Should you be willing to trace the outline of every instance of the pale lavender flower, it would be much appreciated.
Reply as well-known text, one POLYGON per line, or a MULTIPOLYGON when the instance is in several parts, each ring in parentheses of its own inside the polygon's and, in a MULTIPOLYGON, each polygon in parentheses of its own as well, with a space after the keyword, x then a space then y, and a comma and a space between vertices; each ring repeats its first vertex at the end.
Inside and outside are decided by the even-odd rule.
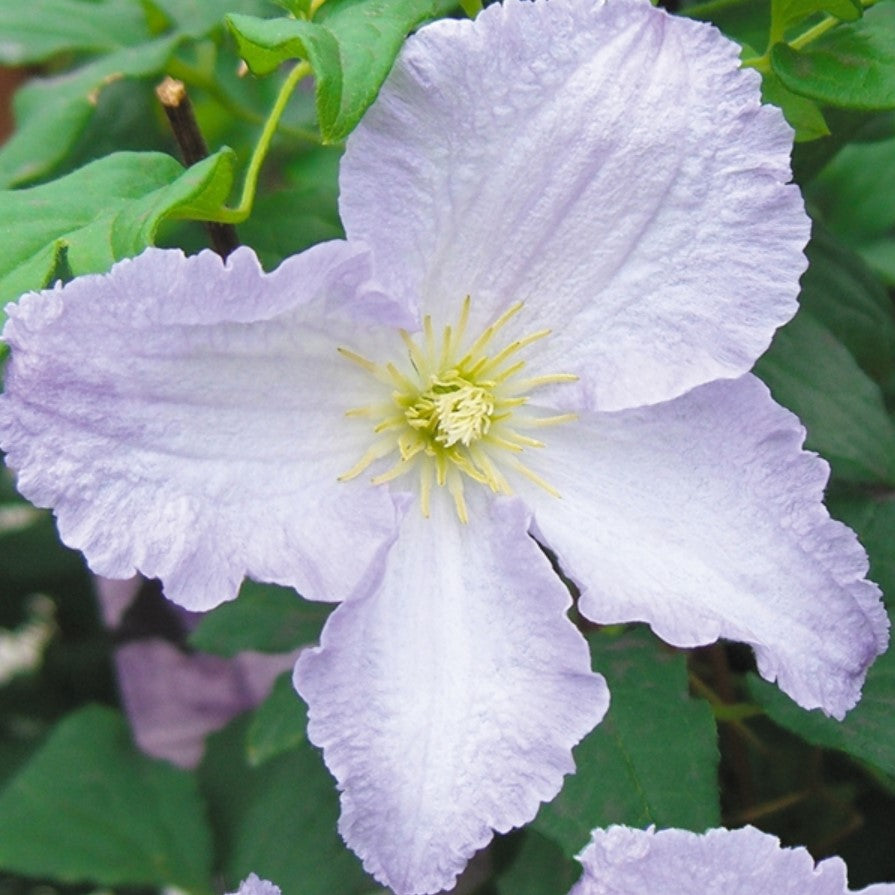
MULTIPOLYGON (((713 829, 701 834, 675 829, 657 831, 615 826, 594 831, 592 841, 579 856, 585 873, 568 895, 642 895, 647 892, 668 895, 807 895, 849 895, 846 866, 840 858, 832 857, 817 863, 805 848, 782 848, 778 838, 749 826, 737 830, 713 829)), ((877 884, 861 890, 861 895, 895 895, 895 884, 877 884)))
POLYGON ((855 535, 827 515, 821 499, 829 467, 801 449, 804 430, 747 371, 794 310, 809 227, 796 186, 788 185, 791 132, 776 109, 761 106, 757 73, 738 69, 738 48, 708 25, 669 16, 643 0, 507 0, 470 21, 439 21, 409 39, 377 101, 349 140, 341 172, 341 210, 349 241, 318 245, 265 276, 248 248, 228 260, 153 249, 111 271, 20 300, 4 333, 13 351, 0 418, 0 436, 26 497, 56 510, 61 535, 106 576, 158 575, 171 599, 198 610, 234 597, 243 575, 294 586, 308 599, 343 601, 327 621, 320 648, 302 654, 294 679, 309 708, 309 732, 343 791, 340 831, 371 873, 400 893, 444 889, 491 835, 529 821, 573 768, 570 748, 600 721, 609 703, 604 680, 591 672, 586 644, 566 617, 570 597, 536 542, 547 544, 582 591, 579 609, 597 623, 645 620, 668 642, 687 647, 728 636, 754 646, 759 670, 802 704, 841 717, 857 701, 867 667, 887 642, 887 620, 855 535))
POLYGON ((269 881, 259 878, 255 873, 251 873, 240 885, 236 893, 232 893, 232 895, 281 895, 281 891, 279 887, 269 881))
MULTIPOLYGON (((109 629, 118 629, 116 639, 124 636, 127 641, 115 648, 114 661, 119 693, 137 744, 143 752, 185 768, 195 768, 203 758, 206 735, 223 727, 236 716, 260 704, 268 695, 276 678, 294 665, 298 651, 270 655, 247 650, 229 658, 187 651, 176 643, 154 636, 127 639, 127 626, 122 632, 121 627, 126 612, 133 602, 142 583, 139 578, 122 581, 96 577, 95 586, 103 618, 109 629)), ((180 609, 174 623, 186 632, 199 618, 180 609)))

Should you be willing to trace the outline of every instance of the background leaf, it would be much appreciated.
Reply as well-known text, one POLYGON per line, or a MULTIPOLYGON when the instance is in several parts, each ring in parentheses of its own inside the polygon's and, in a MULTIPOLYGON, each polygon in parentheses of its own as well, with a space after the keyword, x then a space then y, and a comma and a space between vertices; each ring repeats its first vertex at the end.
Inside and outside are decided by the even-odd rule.
POLYGON ((819 453, 829 461, 835 474, 844 480, 865 483, 895 483, 895 427, 886 410, 880 388, 861 368, 845 346, 804 306, 792 320, 778 331, 769 350, 756 364, 755 371, 769 386, 776 400, 796 413, 807 429, 806 447, 819 453))
POLYGON ((33 80, 17 92, 14 105, 16 128, 8 142, 0 150, 0 188, 6 188, 31 182, 48 174, 65 158, 89 120, 100 92, 108 84, 121 78, 140 77, 161 72, 180 39, 178 35, 170 35, 139 45, 120 49, 64 75, 33 80))
POLYGON ((277 679, 269 696, 257 709, 249 726, 246 739, 246 753, 250 766, 256 767, 306 741, 307 707, 299 697, 292 683, 292 672, 286 672, 277 679))
POLYGON ((139 754, 131 744, 126 723, 115 711, 95 706, 83 709, 62 721, 32 760, 0 793, 0 867, 8 871, 71 882, 91 882, 106 885, 136 885, 175 886, 196 893, 211 893, 210 836, 205 824, 202 805, 190 774, 139 754))
POLYGON ((233 14, 227 19, 242 55, 252 71, 259 75, 270 73, 287 59, 303 58, 310 62, 316 78, 317 104, 320 129, 326 143, 343 140, 354 127, 377 94, 407 34, 423 22, 446 14, 455 8, 456 0, 329 0, 319 10, 313 22, 284 18, 262 20, 233 14))
POLYGON ((243 717, 210 738, 200 773, 201 784, 210 806, 220 865, 226 881, 226 891, 232 891, 251 871, 276 882, 284 892, 299 895, 361 895, 379 888, 363 871, 357 859, 346 849, 336 830, 339 807, 335 785, 317 752, 306 742, 254 769, 246 762, 246 732, 251 719, 243 717))
POLYGON ((590 636, 594 669, 606 676, 612 700, 606 718, 573 752, 579 772, 568 778, 558 798, 542 807, 532 827, 558 842, 569 857, 585 846, 592 828, 614 824, 674 826, 700 831, 720 823, 717 776, 718 754, 715 723, 707 703, 689 697, 685 655, 665 648, 647 630, 637 628, 614 640, 602 632, 590 636))
POLYGON ((822 171, 809 188, 808 195, 829 227, 834 231, 841 242, 857 251, 891 285, 895 285, 895 204, 890 200, 895 191, 895 138, 883 131, 883 138, 853 143, 843 148, 822 171))
POLYGON ((61 179, 36 187, 0 193, 0 230, 7 233, 0 275, 0 300, 13 299, 27 291, 42 288, 55 262, 58 245, 67 246, 66 260, 74 275, 107 271, 114 261, 136 254, 152 242, 161 220, 173 216, 201 217, 216 207, 231 188, 233 163, 231 153, 222 151, 185 171, 175 159, 160 153, 118 153, 98 160, 61 179))
POLYGON ((334 604, 305 601, 293 589, 246 580, 243 584, 237 599, 224 604, 205 614, 190 638, 191 645, 205 652, 228 657, 245 650, 275 653, 287 652, 318 640, 323 625, 334 604))
POLYGON ((282 189, 262 195, 257 199, 252 216, 239 227, 240 233, 245 242, 253 247, 266 269, 272 269, 288 256, 301 251, 316 243, 344 237, 338 211, 338 171, 341 149, 337 147, 315 147, 309 151, 294 155, 287 163, 284 173, 287 183, 282 189))
POLYGON ((0 3, 0 63, 12 66, 44 61, 56 54, 65 51, 97 52, 140 43, 151 39, 141 5, 130 0, 31 0, 27 2, 13 2, 0 3))
POLYGON ((772 16, 776 26, 778 22, 781 32, 791 26, 820 12, 826 13, 845 21, 854 21, 861 17, 863 10, 860 0, 772 0, 772 16))
POLYGON ((219 26, 223 26, 226 14, 236 12, 252 15, 262 15, 271 8, 267 0, 143 0, 162 13, 176 30, 182 34, 192 37, 203 37, 219 26))
POLYGON ((497 839, 491 849, 495 870, 494 885, 497 895, 562 895, 568 891, 581 875, 581 866, 563 851, 557 843, 533 829, 528 828, 497 839))
POLYGON ((726 34, 741 44, 753 48, 762 48, 767 44, 771 14, 771 0, 709 0, 707 2, 688 5, 682 10, 682 14, 699 20, 713 22, 726 34))
POLYGON ((855 109, 895 109, 895 4, 882 2, 868 10, 861 21, 837 27, 800 52, 783 43, 775 44, 771 53, 771 61, 774 71, 788 89, 825 104, 855 109))
POLYGON ((886 382, 895 371, 895 310, 887 292, 861 258, 822 225, 814 223, 812 239, 806 250, 810 265, 803 277, 800 304, 837 336, 864 371, 880 384, 886 382))
POLYGON ((786 88, 775 73, 771 71, 762 76, 762 95, 764 101, 776 105, 781 108, 787 121, 796 131, 795 139, 800 142, 814 140, 829 135, 830 131, 824 116, 817 103, 786 88))

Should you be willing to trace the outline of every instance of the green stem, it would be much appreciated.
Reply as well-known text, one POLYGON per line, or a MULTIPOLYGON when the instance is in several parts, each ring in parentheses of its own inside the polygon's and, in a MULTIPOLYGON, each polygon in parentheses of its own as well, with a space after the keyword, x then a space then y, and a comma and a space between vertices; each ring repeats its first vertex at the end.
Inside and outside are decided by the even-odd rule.
POLYGON ((254 150, 247 169, 240 201, 236 208, 222 208, 215 220, 230 223, 239 223, 248 218, 254 202, 260 170, 265 159, 282 114, 291 95, 298 83, 311 73, 311 65, 304 61, 294 67, 283 83, 254 150))
POLYGON ((483 5, 482 0, 459 0, 461 7, 466 15, 470 18, 475 18, 483 9, 483 5))
MULTIPOLYGON (((223 108, 233 116, 257 125, 265 121, 264 116, 237 102, 218 85, 217 81, 196 67, 176 58, 172 58, 168 64, 166 73, 192 87, 197 87, 205 91, 223 108)), ((279 129, 285 135, 308 142, 319 143, 321 138, 314 130, 281 125, 279 129)))
POLYGON ((771 68, 770 61, 770 51, 766 51, 762 56, 749 58, 741 61, 741 66, 745 68, 748 67, 755 69, 763 74, 769 73, 771 68))
POLYGON ((799 50, 808 44, 820 37, 832 28, 841 22, 842 20, 834 16, 828 16, 817 24, 789 42, 789 46, 795 50, 799 50))
MULTIPOLYGON (((797 51, 801 49, 822 36, 834 27, 844 21, 836 16, 828 15, 814 26, 788 42, 788 46, 797 51)), ((741 63, 743 67, 751 67, 763 73, 768 73, 771 68, 770 58, 772 49, 775 44, 782 42, 783 33, 775 33, 776 28, 772 28, 767 49, 763 55, 745 60, 741 63)), ((862 7, 866 9, 874 5, 879 0, 861 0, 862 7)))

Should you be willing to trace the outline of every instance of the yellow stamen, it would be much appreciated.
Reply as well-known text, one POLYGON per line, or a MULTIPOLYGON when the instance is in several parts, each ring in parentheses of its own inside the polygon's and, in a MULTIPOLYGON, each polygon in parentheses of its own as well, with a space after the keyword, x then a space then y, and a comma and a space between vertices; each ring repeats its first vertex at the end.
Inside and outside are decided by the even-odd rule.
POLYGON ((404 343, 408 350, 413 367, 420 375, 424 376, 428 374, 426 357, 406 330, 402 329, 398 331, 404 343))
POLYGON ((456 510, 460 521, 464 524, 468 523, 468 512, 464 492, 462 477, 458 474, 454 474, 449 477, 448 484, 448 489, 454 500, 456 510))
POLYGON ((514 316, 523 308, 523 302, 517 302, 511 306, 493 323, 487 327, 483 333, 473 344, 461 362, 461 364, 468 363, 469 360, 479 355, 488 344, 497 332, 514 316))
POLYGON ((420 498, 422 515, 427 519, 430 514, 430 500, 432 484, 432 470, 430 465, 424 463, 420 465, 420 498))
POLYGON ((342 347, 337 347, 338 352, 360 366, 368 372, 376 376, 381 368, 378 365, 359 354, 349 349, 342 347))
POLYGON ((549 335, 551 331, 548 329, 544 329, 517 340, 508 345, 492 358, 485 358, 481 366, 477 372, 482 373, 486 371, 499 366, 506 360, 514 354, 533 343, 540 340, 549 335))
POLYGON ((347 471, 338 477, 338 481, 345 482, 350 480, 356 477, 366 470, 372 464, 392 452, 393 446, 389 440, 382 440, 373 444, 364 454, 356 464, 347 471))
POLYGON ((373 428, 373 431, 378 434, 389 429, 399 428, 404 425, 404 418, 396 415, 387 418, 383 420, 373 428))
POLYGON ((410 462, 402 458, 391 467, 383 473, 372 478, 371 482, 375 485, 385 484, 403 475, 407 470, 410 462))
POLYGON ((515 388, 521 391, 530 391, 539 387, 547 385, 556 384, 577 382, 580 378, 574 374, 557 373, 538 376, 529 378, 516 383, 515 388))
POLYGON ((577 419, 573 412, 542 417, 516 411, 529 402, 528 392, 539 387, 576 381, 578 377, 564 372, 519 378, 527 363, 516 356, 532 345, 548 337, 551 332, 544 328, 510 341, 491 354, 487 350, 501 329, 524 308, 520 301, 511 305, 464 348, 471 311, 471 297, 464 298, 455 326, 444 326, 438 335, 430 315, 423 317, 421 331, 416 337, 404 329, 398 332, 407 352, 403 361, 378 364, 349 348, 339 348, 340 353, 392 390, 384 401, 346 411, 348 417, 374 420, 373 433, 379 437, 358 462, 339 479, 345 482, 391 454, 392 464, 370 480, 378 486, 394 481, 417 468, 421 511, 424 518, 430 515, 433 486, 447 488, 459 519, 464 523, 469 519, 464 479, 486 487, 493 493, 512 494, 512 489, 501 467, 514 470, 557 498, 559 493, 518 458, 528 450, 545 450, 545 443, 519 430, 548 427, 577 419))
POLYGON ((509 458, 507 463, 518 472, 543 489, 552 496, 557 498, 561 497, 560 493, 543 479, 529 468, 515 458, 509 458))
POLYGON ((574 413, 568 413, 550 416, 525 418, 518 423, 530 428, 545 427, 573 422, 578 419, 578 414, 574 413))

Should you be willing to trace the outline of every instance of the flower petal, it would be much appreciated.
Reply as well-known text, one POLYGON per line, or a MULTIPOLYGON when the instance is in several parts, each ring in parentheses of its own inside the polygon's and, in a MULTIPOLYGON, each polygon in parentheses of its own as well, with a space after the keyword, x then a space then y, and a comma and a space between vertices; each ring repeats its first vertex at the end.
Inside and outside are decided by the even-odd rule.
POLYGON ((38 505, 55 507, 61 539, 84 552, 93 570, 108 577, 127 578, 136 570, 163 579, 167 596, 191 609, 206 609, 235 596, 244 575, 296 587, 310 598, 341 599, 352 589, 393 536, 396 509, 384 490, 336 480, 368 446, 364 434, 345 424, 344 410, 367 401, 369 377, 336 352, 339 335, 355 336, 345 304, 355 299, 362 313, 395 323, 403 312, 368 290, 369 256, 343 243, 329 243, 290 260, 272 275, 264 274, 251 250, 239 249, 225 264, 209 252, 187 259, 178 251, 149 250, 135 260, 118 263, 108 275, 82 277, 50 291, 25 296, 11 311, 4 335, 13 351, 0 403, 0 441, 24 495, 38 505))
POLYGON ((341 834, 370 872, 398 893, 429 893, 449 888, 472 854, 490 840, 493 829, 502 832, 532 819, 540 802, 553 797, 574 765, 570 750, 603 717, 609 700, 603 679, 591 672, 586 644, 565 615, 570 603, 568 594, 527 532, 528 519, 518 501, 490 501, 481 493, 470 501, 470 523, 461 525, 440 488, 433 494, 431 518, 423 520, 417 507, 409 510, 380 587, 340 605, 325 625, 321 647, 302 653, 296 668, 296 687, 309 704, 309 737, 319 746, 342 791, 341 834))
POLYGON ((553 429, 544 457, 534 457, 530 465, 562 494, 561 501, 533 489, 528 495, 540 536, 555 550, 565 571, 584 589, 578 608, 596 623, 648 621, 659 637, 686 648, 725 637, 753 644, 760 673, 808 709, 819 706, 839 719, 858 699, 868 665, 886 647, 888 623, 876 586, 866 581, 867 558, 850 528, 830 519, 821 501, 829 466, 815 455, 800 450, 805 433, 795 416, 774 403, 763 383, 750 376, 709 384, 667 404, 609 414, 588 414, 577 424, 553 429))
POLYGON ((255 873, 251 873, 240 885, 238 891, 232 895, 281 895, 281 891, 279 887, 269 881, 259 878, 255 873))
POLYGON ((349 238, 368 241, 388 290, 448 323, 467 293, 482 326, 511 302, 523 300, 534 327, 555 327, 542 361, 582 376, 584 406, 615 409, 662 401, 712 379, 745 373, 794 310, 809 228, 797 187, 787 185, 792 133, 777 108, 761 107, 758 73, 739 69, 738 47, 709 25, 669 15, 643 0, 505 2, 487 7, 474 22, 440 21, 410 38, 377 100, 349 140, 341 171, 341 212, 349 238))
MULTIPOLYGON (((830 895, 848 895, 846 868, 841 858, 833 857, 817 863, 805 848, 782 848, 778 838, 750 826, 734 830, 713 829, 702 834, 676 829, 655 831, 615 826, 594 831, 592 841, 579 856, 585 873, 568 895, 639 895, 650 892, 678 895, 697 892, 701 895, 830 895)), ((879 895, 895 894, 895 885, 872 887, 879 895)))

